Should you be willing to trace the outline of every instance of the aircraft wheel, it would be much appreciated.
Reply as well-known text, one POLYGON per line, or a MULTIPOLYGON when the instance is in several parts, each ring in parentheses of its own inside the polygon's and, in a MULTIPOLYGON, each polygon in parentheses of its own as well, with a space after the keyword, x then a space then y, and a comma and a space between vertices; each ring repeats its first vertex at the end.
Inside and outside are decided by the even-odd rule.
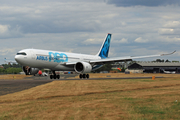
POLYGON ((54 78, 53 77, 53 75, 50 75, 50 79, 54 78))
POLYGON ((54 79, 58 78, 56 77, 58 76, 54 75, 54 79))
POLYGON ((83 78, 85 79, 86 78, 86 74, 83 74, 83 78))
POLYGON ((79 78, 82 79, 83 77, 82 73, 81 75, 80 73, 79 78))
POLYGON ((89 74, 86 74, 86 78, 89 79, 89 74))
POLYGON ((58 78, 56 79, 60 79, 60 75, 55 76, 58 78))

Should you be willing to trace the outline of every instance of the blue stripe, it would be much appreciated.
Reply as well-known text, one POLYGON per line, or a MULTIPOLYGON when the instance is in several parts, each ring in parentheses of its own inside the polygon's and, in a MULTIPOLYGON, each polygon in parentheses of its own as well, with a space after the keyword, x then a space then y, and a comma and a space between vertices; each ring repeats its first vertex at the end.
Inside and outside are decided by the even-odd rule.
POLYGON ((108 34, 106 39, 104 43, 100 53, 99 56, 104 59, 108 57, 109 50, 111 37, 111 34, 108 34))
POLYGON ((104 65, 94 65, 96 66, 91 69, 94 70, 98 69, 104 65))

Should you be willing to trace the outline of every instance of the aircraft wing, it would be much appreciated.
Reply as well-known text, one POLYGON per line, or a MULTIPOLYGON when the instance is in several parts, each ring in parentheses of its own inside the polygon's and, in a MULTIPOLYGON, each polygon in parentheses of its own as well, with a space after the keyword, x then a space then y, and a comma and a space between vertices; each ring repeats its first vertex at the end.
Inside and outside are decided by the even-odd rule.
POLYGON ((134 56, 120 57, 115 57, 111 58, 101 59, 89 61, 91 63, 100 63, 115 62, 119 62, 128 61, 132 61, 132 59, 144 58, 155 57, 161 56, 170 55, 176 52, 175 50, 174 52, 166 54, 151 55, 143 56, 134 56))
MULTIPOLYGON (((91 64, 104 64, 110 62, 119 62, 128 61, 132 61, 132 59, 144 58, 155 57, 163 56, 168 55, 174 54, 176 51, 174 51, 174 52, 166 54, 151 55, 143 56, 134 56, 120 57, 115 57, 103 59, 92 60, 88 61, 83 61, 86 62, 87 62, 91 64)), ((77 63, 75 62, 72 62, 68 63, 64 63, 67 65, 73 65, 77 63)))

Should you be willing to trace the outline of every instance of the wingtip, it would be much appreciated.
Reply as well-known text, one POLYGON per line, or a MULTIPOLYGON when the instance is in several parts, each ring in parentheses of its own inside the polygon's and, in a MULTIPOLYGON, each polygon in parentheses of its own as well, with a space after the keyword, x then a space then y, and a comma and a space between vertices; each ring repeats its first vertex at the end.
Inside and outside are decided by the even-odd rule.
POLYGON ((169 54, 173 54, 177 51, 175 50, 171 53, 169 54))
POLYGON ((176 51, 177 50, 173 51, 172 53, 165 54, 161 54, 161 56, 167 55, 171 55, 175 53, 176 51))
POLYGON ((177 51, 175 50, 173 53, 175 53, 177 51))

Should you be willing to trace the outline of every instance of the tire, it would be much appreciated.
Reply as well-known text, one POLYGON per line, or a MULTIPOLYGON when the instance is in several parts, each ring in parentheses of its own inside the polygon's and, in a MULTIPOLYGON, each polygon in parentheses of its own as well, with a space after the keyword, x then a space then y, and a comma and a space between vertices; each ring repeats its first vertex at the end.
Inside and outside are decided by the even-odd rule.
POLYGON ((86 78, 89 79, 89 74, 86 74, 86 78))
POLYGON ((60 79, 60 75, 55 76, 58 78, 56 79, 60 79))
POLYGON ((54 78, 53 75, 50 75, 50 79, 54 78))
POLYGON ((56 75, 54 75, 54 79, 56 79, 56 75))
POLYGON ((80 73, 79 78, 82 79, 83 77, 82 73, 81 75, 80 73))
POLYGON ((83 74, 83 78, 85 79, 86 78, 86 74, 83 74))

